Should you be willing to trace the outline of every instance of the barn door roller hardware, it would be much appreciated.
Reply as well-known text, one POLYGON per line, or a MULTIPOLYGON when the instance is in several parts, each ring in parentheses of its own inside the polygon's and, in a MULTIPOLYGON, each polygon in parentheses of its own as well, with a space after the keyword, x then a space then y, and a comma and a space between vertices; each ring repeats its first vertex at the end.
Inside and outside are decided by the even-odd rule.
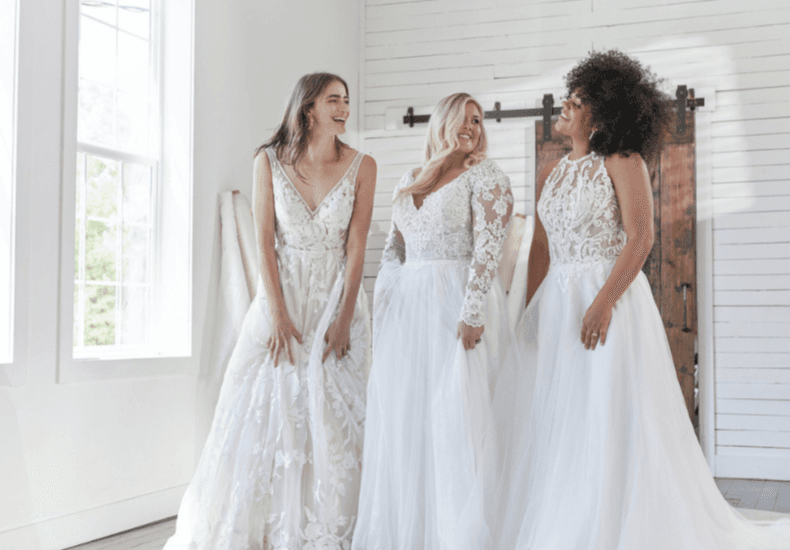
POLYGON ((701 107, 705 105, 704 98, 695 98, 694 89, 688 89, 686 85, 679 85, 676 90, 675 97, 676 97, 675 104, 678 113, 676 133, 680 136, 685 134, 687 126, 685 112, 686 106, 690 111, 694 112, 697 106, 701 107))
MULTIPOLYGON (((493 111, 485 111, 484 119, 493 119, 499 123, 504 118, 543 117, 543 141, 551 141, 551 116, 560 114, 562 108, 554 106, 554 94, 544 94, 542 102, 543 108, 502 110, 500 102, 495 102, 493 111)), ((687 107, 692 111, 697 107, 705 105, 704 98, 694 98, 694 88, 689 89, 684 85, 677 86, 675 103, 679 113, 687 107)), ((415 115, 413 107, 408 107, 407 113, 403 118, 403 123, 411 128, 416 124, 429 122, 430 115, 415 115)), ((678 116, 677 131, 680 136, 686 132, 686 118, 678 116)))
MULTIPOLYGON (((511 118, 534 117, 542 116, 544 120, 544 137, 548 135, 546 139, 551 140, 551 115, 557 115, 561 112, 561 108, 554 106, 554 99, 552 94, 545 94, 543 97, 543 108, 502 110, 500 102, 495 102, 494 110, 484 112, 484 119, 495 119, 498 123, 504 118, 511 118)), ((411 127, 418 123, 425 123, 429 121, 431 115, 415 115, 413 107, 409 107, 406 114, 403 118, 403 123, 411 127)))

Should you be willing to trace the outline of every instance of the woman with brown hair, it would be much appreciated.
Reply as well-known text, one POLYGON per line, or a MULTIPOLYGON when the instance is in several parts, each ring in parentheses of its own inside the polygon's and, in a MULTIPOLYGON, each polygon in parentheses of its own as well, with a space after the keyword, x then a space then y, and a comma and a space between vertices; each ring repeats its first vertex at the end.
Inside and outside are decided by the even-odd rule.
POLYGON ((377 168, 372 158, 354 150, 339 141, 350 113, 347 83, 337 75, 318 73, 303 76, 297 84, 276 135, 256 151, 254 165, 254 211, 262 275, 257 295, 248 312, 225 375, 211 431, 193 479, 182 502, 175 534, 166 545, 166 550, 348 549, 356 519, 365 409, 365 389, 370 366, 370 327, 366 294, 360 291, 366 239, 371 219, 377 168))

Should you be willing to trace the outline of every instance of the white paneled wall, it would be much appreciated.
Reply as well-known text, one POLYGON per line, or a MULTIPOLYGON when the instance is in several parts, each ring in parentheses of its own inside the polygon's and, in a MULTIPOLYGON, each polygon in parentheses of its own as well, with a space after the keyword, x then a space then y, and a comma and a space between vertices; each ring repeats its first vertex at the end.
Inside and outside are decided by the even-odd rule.
MULTIPOLYGON (((421 1, 367 0, 365 4, 363 65, 361 71, 364 150, 375 157, 379 166, 379 181, 364 289, 372 293, 384 238, 389 227, 391 192, 403 172, 421 163, 425 124, 409 129, 399 122, 409 105, 424 114, 443 96, 462 90, 474 94, 488 110, 499 100, 503 109, 539 106, 543 93, 563 94, 562 76, 591 49, 617 48, 636 56, 667 81, 667 92, 680 83, 706 92, 710 111, 709 161, 712 201, 699 209, 713 211, 713 328, 715 367, 711 399, 715 399, 715 469, 717 475, 790 479, 790 37, 790 6, 783 0, 687 0, 427 0, 421 1)), ((496 159, 513 180, 519 211, 532 213, 534 189, 534 119, 485 123, 490 137, 490 157, 496 159)))

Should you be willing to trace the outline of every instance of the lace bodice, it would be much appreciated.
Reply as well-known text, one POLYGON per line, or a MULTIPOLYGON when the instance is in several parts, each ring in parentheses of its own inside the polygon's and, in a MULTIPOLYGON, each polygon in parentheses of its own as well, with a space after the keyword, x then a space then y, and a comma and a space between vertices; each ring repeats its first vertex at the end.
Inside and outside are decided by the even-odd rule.
POLYGON ((502 251, 513 202, 509 179, 493 161, 487 160, 474 166, 452 181, 426 196, 421 207, 417 209, 411 195, 397 196, 400 189, 413 183, 412 171, 407 172, 396 187, 393 198, 393 220, 381 262, 417 262, 441 260, 455 260, 469 262, 470 270, 460 319, 471 326, 481 326, 485 323, 482 315, 486 296, 495 278, 502 251))
POLYGON ((597 153, 591 153, 579 159, 571 160, 565 155, 547 178, 537 208, 541 221, 547 232, 552 267, 558 267, 566 271, 589 269, 590 264, 616 261, 626 241, 626 235, 622 223, 619 206, 613 185, 605 167, 605 158, 597 153))
POLYGON ((313 251, 340 250, 344 247, 350 220, 353 212, 355 185, 358 169, 364 154, 359 151, 343 176, 315 209, 311 210, 291 181, 272 149, 266 148, 271 169, 275 203, 276 231, 277 248, 284 246, 295 249, 313 251))

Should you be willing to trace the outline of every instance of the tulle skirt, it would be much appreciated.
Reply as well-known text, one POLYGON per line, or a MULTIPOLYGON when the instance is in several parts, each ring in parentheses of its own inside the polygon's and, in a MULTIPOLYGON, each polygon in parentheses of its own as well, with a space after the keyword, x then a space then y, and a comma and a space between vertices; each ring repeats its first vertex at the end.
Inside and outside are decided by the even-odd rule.
POLYGON ((497 548, 504 550, 786 550, 790 548, 790 523, 786 519, 764 526, 747 520, 723 499, 713 479, 690 422, 676 375, 664 328, 645 276, 641 272, 614 307, 606 343, 589 352, 580 341, 582 318, 611 271, 613 264, 594 264, 587 269, 552 267, 519 323, 517 335, 525 346, 521 395, 530 395, 520 414, 527 419, 512 437, 506 474, 502 479, 497 548))
POLYGON ((495 447, 496 437, 491 398, 498 375, 509 366, 514 368, 512 331, 509 327, 504 292, 498 279, 488 294, 484 334, 475 349, 466 352, 456 334, 468 275, 468 261, 436 260, 386 265, 378 274, 374 304, 373 366, 368 386, 366 432, 358 519, 353 541, 354 550, 455 550, 488 548, 491 542, 490 507, 497 471, 495 447))

